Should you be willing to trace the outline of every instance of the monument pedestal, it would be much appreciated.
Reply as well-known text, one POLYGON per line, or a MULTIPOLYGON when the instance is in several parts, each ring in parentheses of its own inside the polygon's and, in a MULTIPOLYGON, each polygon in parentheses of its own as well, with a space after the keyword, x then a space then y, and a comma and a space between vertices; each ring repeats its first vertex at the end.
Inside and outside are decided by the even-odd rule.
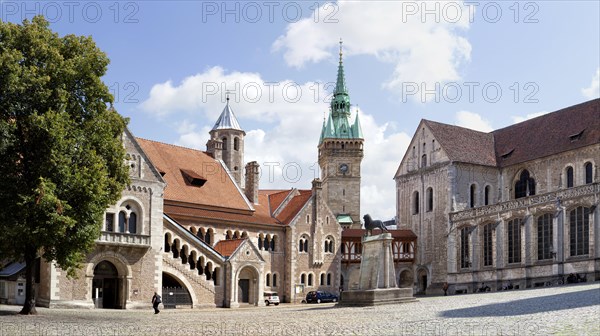
POLYGON ((361 258, 359 285, 358 290, 350 290, 342 292, 339 304, 343 306, 372 306, 376 305, 408 302, 415 301, 412 288, 397 288, 393 261, 392 246, 393 239, 390 233, 383 233, 378 235, 364 237, 362 243, 363 248, 361 258))

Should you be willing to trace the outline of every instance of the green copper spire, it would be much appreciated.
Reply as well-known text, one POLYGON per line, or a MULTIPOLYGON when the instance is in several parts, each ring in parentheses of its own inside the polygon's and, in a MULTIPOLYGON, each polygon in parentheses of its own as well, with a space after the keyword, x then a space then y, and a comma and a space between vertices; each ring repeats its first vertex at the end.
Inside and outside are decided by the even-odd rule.
POLYGON ((337 77, 336 86, 333 94, 333 98, 331 102, 331 109, 334 118, 339 116, 343 116, 347 117, 350 116, 350 100, 347 88, 346 86, 344 72, 342 56, 343 55, 342 44, 342 40, 340 39, 339 63, 337 77))
POLYGON ((357 110, 357 117, 351 126, 350 119, 351 114, 350 110, 351 104, 345 80, 342 56, 343 56, 342 41, 340 38, 339 64, 338 68, 336 85, 330 105, 330 112, 326 122, 324 122, 319 143, 321 143, 326 139, 362 139, 363 137, 357 110))

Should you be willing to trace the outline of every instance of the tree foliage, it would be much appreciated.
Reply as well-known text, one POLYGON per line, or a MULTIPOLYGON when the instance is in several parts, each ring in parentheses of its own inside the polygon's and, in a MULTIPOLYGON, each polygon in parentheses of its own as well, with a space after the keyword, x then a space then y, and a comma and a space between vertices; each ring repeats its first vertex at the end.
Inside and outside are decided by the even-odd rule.
POLYGON ((128 181, 127 168, 124 163, 125 152, 121 139, 127 121, 112 108, 113 97, 100 78, 105 74, 109 61, 106 55, 98 49, 91 37, 69 35, 62 37, 51 31, 46 20, 39 16, 30 21, 25 20, 22 25, 0 22, 0 253, 0 257, 26 261, 27 267, 26 303, 22 313, 35 313, 35 297, 32 291, 33 265, 37 256, 55 262, 72 276, 99 236, 105 209, 117 201, 128 181))

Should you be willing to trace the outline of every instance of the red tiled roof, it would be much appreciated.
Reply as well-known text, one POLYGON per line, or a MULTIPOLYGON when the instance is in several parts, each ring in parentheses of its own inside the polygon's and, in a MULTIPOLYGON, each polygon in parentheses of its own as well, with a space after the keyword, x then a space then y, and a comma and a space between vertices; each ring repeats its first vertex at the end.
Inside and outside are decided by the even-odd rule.
POLYGON ((470 163, 489 166, 496 166, 496 161, 494 146, 494 141, 492 133, 485 133, 457 126, 444 124, 428 120, 422 120, 430 129, 440 145, 452 161, 470 163))
POLYGON ((231 256, 237 249, 246 239, 247 238, 243 238, 241 239, 221 240, 215 244, 214 249, 215 250, 222 255, 222 256, 227 257, 231 256))
POLYGON ((217 207, 251 210, 236 186, 220 163, 202 151, 166 144, 140 138, 136 138, 138 142, 151 161, 158 170, 165 173, 163 177, 167 184, 164 196, 166 201, 170 200, 217 207), (191 185, 184 176, 182 171, 193 177, 202 178, 208 180, 201 186, 191 185))
MULTIPOLYGON (((393 238, 410 239, 416 239, 417 237, 412 230, 401 229, 403 230, 389 230, 393 238)), ((363 237, 366 233, 366 229, 344 229, 342 232, 342 239, 347 238, 356 238, 363 237)), ((374 230, 374 232, 379 232, 378 230, 374 230)))
POLYGON ((591 145, 600 143, 600 98, 569 107, 506 127, 493 132, 495 142, 497 161, 499 166, 503 167, 591 145), (503 159, 502 155, 510 153, 503 159))
POLYGON ((273 213, 281 204, 290 193, 292 189, 288 190, 271 190, 259 191, 264 193, 268 193, 270 208, 271 213, 273 213))
POLYGON ((283 210, 277 215, 277 219, 286 224, 289 224, 312 196, 312 190, 298 190, 299 194, 295 196, 288 202, 283 210))
MULTIPOLYGON (((242 223, 267 224, 279 225, 281 224, 277 219, 265 214, 263 211, 257 211, 249 213, 238 213, 221 209, 218 210, 184 206, 165 203, 163 211, 169 216, 175 219, 180 223, 191 224, 194 222, 184 218, 193 217, 218 220, 223 221, 230 221, 242 223)), ((267 207, 255 205, 255 208, 262 209, 267 207)))

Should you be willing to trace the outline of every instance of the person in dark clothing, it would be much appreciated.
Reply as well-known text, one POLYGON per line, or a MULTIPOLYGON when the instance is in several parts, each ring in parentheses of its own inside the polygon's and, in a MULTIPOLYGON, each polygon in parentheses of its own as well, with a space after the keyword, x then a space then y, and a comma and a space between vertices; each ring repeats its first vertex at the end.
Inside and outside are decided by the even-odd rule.
POLYGON ((156 314, 157 314, 161 311, 158 308, 159 304, 162 302, 161 297, 161 296, 156 293, 158 292, 154 292, 154 296, 152 298, 152 302, 155 313, 156 314))
POLYGON ((448 283, 446 282, 444 283, 442 288, 444 292, 444 296, 447 296, 447 291, 449 287, 448 283))

